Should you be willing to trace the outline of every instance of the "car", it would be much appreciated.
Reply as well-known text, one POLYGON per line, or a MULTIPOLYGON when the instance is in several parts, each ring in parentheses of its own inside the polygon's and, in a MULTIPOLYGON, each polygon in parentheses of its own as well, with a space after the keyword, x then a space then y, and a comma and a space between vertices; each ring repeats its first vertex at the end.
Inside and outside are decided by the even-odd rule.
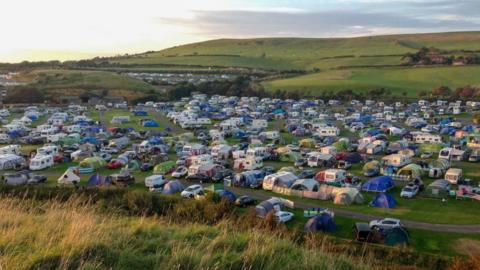
POLYGON ((370 221, 369 225, 371 229, 390 229, 398 227, 404 227, 400 220, 399 219, 391 218, 383 218, 385 219, 378 220, 374 220, 370 221))
POLYGON ((154 167, 152 163, 148 162, 145 163, 144 163, 140 166, 140 170, 143 171, 149 171, 153 170, 154 167))
POLYGON ((245 207, 249 205, 253 205, 256 204, 256 200, 249 196, 246 195, 238 197, 235 201, 235 204, 236 206, 245 207))
POLYGON ((212 176, 212 181, 217 182, 219 182, 223 180, 228 177, 233 178, 234 174, 235 173, 231 170, 226 169, 224 170, 219 171, 212 176))
POLYGON ((433 155, 433 153, 431 152, 424 152, 420 157, 424 159, 427 159, 432 157, 433 155))
POLYGON ((314 177, 316 173, 314 170, 306 169, 308 170, 302 170, 299 175, 298 174, 299 179, 305 179, 314 178, 314 177))
POLYGON ((285 148, 287 148, 291 151, 298 152, 300 152, 300 147, 299 145, 289 144, 285 146, 287 147, 285 148))
POLYGON ((36 184, 45 183, 47 181, 47 177, 45 175, 37 174, 31 174, 29 175, 28 184, 36 184))
POLYGON ((305 167, 307 164, 307 160, 302 158, 295 160, 294 165, 296 167, 305 167))
POLYGON ((186 159, 182 158, 178 159, 176 162, 176 166, 185 166, 186 164, 186 159))
POLYGON ((127 186, 131 185, 135 183, 135 178, 133 175, 122 172, 119 173, 110 175, 113 183, 120 186, 127 186))
POLYGON ((417 185, 407 185, 403 188, 402 189, 400 195, 400 197, 405 198, 412 198, 416 195, 418 194, 419 190, 419 186, 417 185))
POLYGON ((175 178, 179 178, 183 177, 188 174, 188 169, 184 166, 179 166, 179 168, 178 166, 172 174, 172 177, 175 178))
POLYGON ((211 179, 209 176, 202 174, 191 174, 193 175, 189 175, 185 178, 188 180, 194 181, 192 180, 203 182, 203 181, 207 181, 211 179))
POLYGON ((278 211, 274 213, 274 217, 277 222, 281 223, 285 223, 293 219, 294 215, 293 213, 285 211, 278 211))
POLYGON ((184 190, 181 192, 181 196, 185 198, 194 198, 196 194, 197 195, 202 194, 204 191, 202 186, 197 184, 198 185, 192 185, 188 187, 184 190))

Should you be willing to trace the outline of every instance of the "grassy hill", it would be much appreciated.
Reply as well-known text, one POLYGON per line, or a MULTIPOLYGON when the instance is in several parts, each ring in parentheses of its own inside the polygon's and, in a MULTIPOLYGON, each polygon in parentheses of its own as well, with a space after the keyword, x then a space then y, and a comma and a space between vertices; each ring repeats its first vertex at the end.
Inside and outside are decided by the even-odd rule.
POLYGON ((370 89, 379 88, 383 87, 391 91, 392 95, 403 96, 404 91, 408 97, 417 97, 419 91, 426 90, 428 91, 436 87, 444 85, 454 88, 469 85, 480 85, 480 66, 464 66, 462 67, 429 67, 407 68, 373 68, 342 70, 333 70, 296 77, 265 82, 264 85, 267 90, 273 91, 279 89, 290 91, 310 91, 312 95, 317 95, 327 90, 340 90, 351 89, 358 92, 366 91, 370 89))
POLYGON ((186 65, 236 67, 243 67, 278 70, 298 69, 311 70, 315 68, 327 69, 342 66, 389 65, 397 65, 401 63, 401 56, 408 52, 414 52, 421 47, 434 47, 446 50, 480 50, 480 32, 460 32, 452 33, 398 35, 346 38, 319 39, 305 38, 272 38, 250 39, 221 39, 179 46, 156 52, 141 54, 125 58, 119 58, 111 60, 112 63, 144 65, 186 65))

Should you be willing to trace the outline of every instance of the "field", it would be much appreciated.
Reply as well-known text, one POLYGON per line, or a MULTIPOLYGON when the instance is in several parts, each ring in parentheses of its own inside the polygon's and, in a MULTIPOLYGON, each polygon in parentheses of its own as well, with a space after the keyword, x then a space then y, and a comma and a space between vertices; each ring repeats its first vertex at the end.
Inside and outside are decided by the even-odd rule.
POLYGON ((428 91, 436 87, 445 85, 453 89, 457 87, 469 85, 480 85, 480 67, 476 66, 468 66, 466 67, 436 67, 428 68, 424 67, 412 68, 376 68, 341 70, 332 70, 296 77, 285 79, 264 82, 264 86, 271 91, 279 89, 289 91, 310 91, 312 96, 318 95, 327 90, 340 90, 351 89, 358 92, 364 92, 371 89, 380 88, 385 88, 391 91, 392 95, 402 97, 405 91, 407 97, 418 97, 418 92, 423 90, 428 91))
POLYGON ((258 68, 276 70, 283 70, 296 69, 311 70, 315 68, 329 68, 341 66, 384 65, 397 65, 401 63, 401 56, 408 52, 414 52, 424 46, 429 47, 434 46, 441 49, 450 50, 480 50, 480 33, 476 32, 380 36, 352 38, 318 39, 296 38, 274 38, 252 39, 227 39, 215 40, 175 47, 156 52, 141 54, 125 58, 112 59, 111 63, 150 65, 161 64, 236 67, 258 68))

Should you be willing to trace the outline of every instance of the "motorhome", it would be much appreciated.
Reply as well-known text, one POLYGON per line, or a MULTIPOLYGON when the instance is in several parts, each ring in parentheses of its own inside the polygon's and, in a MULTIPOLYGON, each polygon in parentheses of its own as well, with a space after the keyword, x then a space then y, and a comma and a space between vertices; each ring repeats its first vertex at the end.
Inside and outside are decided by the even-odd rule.
POLYGON ((342 183, 345 181, 346 177, 346 171, 342 169, 328 169, 318 173, 315 177, 316 180, 320 182, 331 183, 342 183))
POLYGON ((235 159, 233 168, 236 170, 254 170, 262 168, 264 166, 262 158, 257 158, 243 158, 235 159))
POLYGON ((440 149, 438 158, 441 159, 452 160, 461 161, 465 160, 467 155, 466 151, 450 147, 440 149))
POLYGON ((310 167, 314 167, 329 166, 334 163, 333 162, 333 155, 321 153, 322 152, 311 152, 307 154, 307 165, 310 167))
POLYGON ((0 155, 4 155, 9 154, 19 155, 21 154, 20 145, 6 145, 8 146, 1 147, 0 150, 0 155))
POLYGON ((265 176, 265 177, 262 184, 262 188, 265 190, 272 190, 276 186, 288 188, 299 178, 297 176, 290 172, 279 172, 277 173, 272 174, 265 176))
POLYGON ((30 160, 29 167, 30 170, 40 170, 48 168, 53 166, 54 164, 54 162, 53 155, 42 155, 37 154, 30 160))
POLYGON ((463 174, 462 169, 454 168, 449 168, 445 174, 445 180, 452 184, 457 184, 462 181, 463 181, 463 174))

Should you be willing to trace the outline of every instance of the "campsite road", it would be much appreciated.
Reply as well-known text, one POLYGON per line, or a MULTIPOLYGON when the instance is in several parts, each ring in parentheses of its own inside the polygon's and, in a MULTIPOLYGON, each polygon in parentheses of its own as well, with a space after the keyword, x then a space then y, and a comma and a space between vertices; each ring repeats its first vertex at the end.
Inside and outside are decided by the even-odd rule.
MULTIPOLYGON (((461 233, 480 233, 480 224, 470 225, 436 224, 405 220, 402 219, 402 223, 408 228, 425 230, 442 232, 461 233)), ((383 216, 378 216, 350 211, 349 210, 334 208, 328 208, 333 210, 336 215, 357 219, 366 220, 370 220, 386 218, 383 216)), ((236 194, 241 195, 247 195, 257 200, 267 200, 273 196, 263 194, 252 190, 237 188, 228 188, 236 194)), ((307 210, 314 208, 319 208, 319 205, 311 204, 297 201, 293 198, 288 198, 294 202, 295 207, 307 210)))

